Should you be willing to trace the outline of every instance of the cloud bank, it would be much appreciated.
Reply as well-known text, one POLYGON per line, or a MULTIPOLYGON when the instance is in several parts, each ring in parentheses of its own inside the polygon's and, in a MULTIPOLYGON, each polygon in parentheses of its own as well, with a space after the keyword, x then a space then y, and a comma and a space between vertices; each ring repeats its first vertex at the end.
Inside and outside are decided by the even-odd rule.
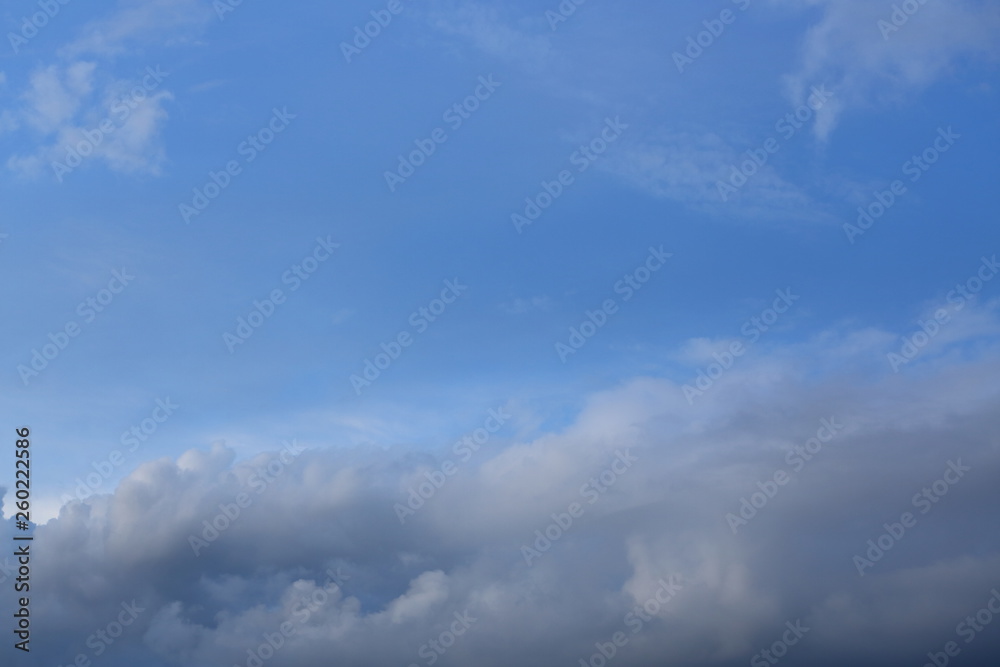
MULTIPOLYGON (((763 347, 740 358, 691 403, 678 381, 639 377, 591 396, 570 427, 525 442, 492 438, 478 450, 446 449, 434 454, 368 448, 303 450, 290 440, 276 452, 241 462, 223 445, 141 465, 112 494, 63 506, 60 517, 37 529, 33 578, 39 655, 49 664, 68 664, 81 654, 110 665, 330 665, 554 665, 601 664, 602 651, 620 665, 733 665, 787 651, 787 664, 913 665, 954 639, 971 666, 1000 648, 996 627, 956 634, 964 619, 985 608, 1000 580, 1000 541, 995 530, 995 484, 1000 475, 1000 387, 995 305, 969 307, 896 373, 885 359, 902 345, 900 335, 874 329, 824 333, 797 345, 763 347)), ((723 340, 685 346, 691 367, 712 362, 723 340)))

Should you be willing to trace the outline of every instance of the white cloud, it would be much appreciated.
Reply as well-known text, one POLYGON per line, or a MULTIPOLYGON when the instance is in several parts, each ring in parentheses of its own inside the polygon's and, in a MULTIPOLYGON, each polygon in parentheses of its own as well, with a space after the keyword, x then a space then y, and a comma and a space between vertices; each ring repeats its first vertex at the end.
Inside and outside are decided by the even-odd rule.
POLYGON ((64 68, 53 65, 36 71, 31 77, 29 89, 22 96, 26 104, 23 113, 26 121, 39 131, 45 134, 53 133, 63 126, 77 114, 85 98, 90 95, 93 89, 93 81, 96 63, 80 61, 64 68))
POLYGON ((877 22, 890 19, 894 5, 890 3, 874 3, 867 0, 775 0, 775 4, 822 7, 823 17, 805 35, 800 66, 786 77, 789 95, 795 104, 804 103, 811 85, 827 83, 838 92, 837 98, 818 112, 813 132, 821 139, 828 139, 845 111, 868 107, 880 107, 897 104, 921 92, 953 71, 964 56, 979 56, 995 61, 1000 52, 1000 46, 995 37, 1000 29, 1000 8, 994 3, 973 0, 931 1, 920 3, 920 9, 895 31, 883 33, 877 22))
POLYGON ((8 160, 8 167, 25 175, 36 176, 46 172, 62 180, 68 172, 56 167, 57 162, 72 171, 78 165, 101 161, 110 169, 126 173, 156 173, 166 156, 159 139, 168 116, 165 104, 174 98, 168 90, 144 89, 138 94, 126 91, 135 90, 136 81, 102 81, 99 96, 95 91, 95 63, 77 62, 65 67, 51 66, 34 73, 30 90, 22 96, 26 104, 16 113, 44 137, 34 151, 25 155, 13 155, 8 160))
POLYGON ((445 34, 454 35, 467 39, 475 47, 487 54, 505 60, 512 60, 533 71, 543 70, 555 55, 548 37, 534 34, 530 26, 512 25, 511 14, 521 17, 514 12, 505 11, 498 5, 490 5, 480 2, 467 2, 456 5, 437 8, 430 13, 430 21, 433 27, 445 34))
POLYGON ((76 147, 84 144, 84 163, 98 161, 111 170, 126 173, 157 174, 167 155, 160 139, 168 117, 166 103, 174 98, 160 81, 137 97, 131 93, 137 83, 147 77, 144 71, 136 80, 115 77, 110 73, 115 60, 131 54, 150 41, 172 44, 189 43, 216 15, 209 4, 196 0, 122 0, 115 11, 84 26, 79 36, 59 50, 57 63, 41 67, 32 74, 27 89, 20 95, 21 107, 4 111, 0 118, 0 133, 30 128, 41 136, 34 151, 9 156, 6 163, 9 168, 23 175, 35 177, 47 171, 61 179, 67 174, 53 163, 65 164, 76 147), (115 130, 96 141, 90 139, 102 122, 112 122, 115 130))
POLYGON ((68 59, 75 59, 85 54, 112 57, 128 53, 129 49, 147 40, 160 40, 165 38, 172 43, 189 42, 200 29, 217 17, 210 3, 199 0, 121 0, 116 11, 103 18, 92 21, 81 29, 80 36, 61 49, 59 54, 68 59))
POLYGON ((637 139, 623 138, 623 145, 601 158, 597 168, 616 174, 634 186, 654 196, 672 200, 708 214, 746 219, 814 221, 829 221, 833 219, 800 187, 786 180, 769 164, 757 167, 740 188, 720 188, 719 184, 730 185, 734 166, 738 170, 749 157, 716 134, 708 132, 673 132, 662 128, 637 139))

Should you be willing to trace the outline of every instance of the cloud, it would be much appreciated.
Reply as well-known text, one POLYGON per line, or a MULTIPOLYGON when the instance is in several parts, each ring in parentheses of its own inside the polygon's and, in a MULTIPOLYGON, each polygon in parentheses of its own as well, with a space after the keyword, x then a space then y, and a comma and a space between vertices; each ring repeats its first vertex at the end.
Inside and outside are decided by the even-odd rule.
MULTIPOLYGON (((963 617, 980 609, 997 583, 1000 543, 990 525, 1000 467, 997 319, 995 309, 969 305, 965 322, 938 338, 944 348, 893 374, 884 358, 906 332, 850 331, 822 333, 795 346, 759 345, 690 406, 678 381, 639 377, 590 396, 575 421, 563 430, 523 441, 500 443, 439 481, 423 505, 401 525, 394 506, 442 469, 444 454, 365 447, 277 451, 241 462, 224 445, 144 463, 111 494, 64 506, 58 518, 37 529, 33 602, 39 636, 53 638, 38 646, 38 658, 62 665, 88 650, 87 639, 132 604, 144 609, 102 660, 102 665, 241 665, 271 637, 282 639, 272 664, 327 665, 424 664, 429 650, 445 665, 576 664, 621 630, 630 638, 614 660, 622 666, 743 664, 797 620, 810 629, 790 664, 887 664, 937 648, 963 617), (855 559, 906 511, 916 515, 916 525, 859 577, 855 559), (970 468, 925 515, 912 500, 947 471, 950 460, 970 468), (751 496, 758 508, 734 533, 732 519, 751 496), (463 630, 441 655, 429 646, 451 628, 463 630), (651 604, 666 582, 682 582, 668 602, 651 604), (815 439, 824 423, 836 425, 824 444, 815 439), (780 487, 774 481, 779 469, 789 477, 780 487), (820 450, 802 450, 812 437, 820 450)), ((975 649, 998 650, 998 635, 984 632, 975 649)), ((699 364, 704 343, 691 343, 689 363, 699 364)))
POLYGON ((423 11, 423 20, 437 34, 448 49, 465 53, 469 47, 518 71, 519 77, 531 82, 547 96, 589 106, 608 104, 609 92, 595 90, 590 78, 604 67, 611 56, 604 52, 599 55, 599 65, 591 65, 589 59, 597 54, 590 39, 569 38, 557 40, 543 8, 532 5, 522 8, 494 0, 457 2, 453 0, 436 0, 423 11))
POLYGON ((92 92, 95 63, 82 61, 65 68, 53 66, 38 70, 31 76, 29 89, 22 96, 26 103, 24 112, 25 120, 41 133, 52 133, 69 121, 79 110, 83 100, 92 92))
POLYGON ((961 65, 965 56, 982 57, 994 63, 1000 51, 995 36, 1000 28, 1000 9, 994 3, 969 0, 918 3, 919 9, 898 25, 891 23, 893 8, 904 3, 873 3, 866 0, 776 0, 773 4, 822 8, 822 18, 808 30, 803 41, 801 63, 786 78, 788 93, 794 104, 804 103, 811 85, 829 83, 838 93, 838 97, 817 113, 813 132, 822 140, 828 139, 844 113, 851 110, 896 105, 925 90, 961 65), (899 30, 880 28, 880 20, 899 30))
POLYGON ((158 174, 166 154, 160 138, 169 115, 165 104, 174 98, 162 84, 162 75, 151 78, 146 73, 161 71, 158 65, 144 62, 145 70, 137 79, 116 77, 111 74, 113 62, 152 42, 174 45, 189 44, 215 16, 209 4, 195 0, 122 0, 115 11, 84 26, 76 37, 58 51, 57 62, 37 68, 30 76, 26 89, 19 97, 21 105, 0 114, 0 134, 22 129, 34 131, 36 148, 29 152, 8 156, 7 167, 25 176, 36 177, 48 170, 61 180, 79 164, 98 160, 111 170, 124 173, 158 174), (98 132, 103 122, 114 129, 109 132, 98 132))
POLYGON ((199 0, 120 0, 118 9, 106 17, 92 21, 82 28, 78 37, 60 49, 60 55, 67 59, 75 59, 85 55, 95 55, 109 58, 129 53, 130 48, 148 41, 163 39, 165 34, 170 44, 190 42, 216 15, 210 3, 199 0))
MULTIPOLYGON (((760 166, 744 187, 721 194, 719 183, 729 183, 731 168, 747 159, 744 150, 760 146, 740 146, 727 137, 696 124, 686 123, 683 129, 669 123, 659 122, 636 136, 634 129, 596 163, 600 170, 617 175, 632 186, 651 195, 675 201, 705 214, 755 220, 833 222, 835 217, 820 208, 812 197, 799 185, 786 179, 772 163, 760 166)), ((495 3, 476 2, 459 6, 441 1, 430 14, 432 26, 442 33, 458 37, 488 56, 513 63, 524 73, 544 81, 544 89, 549 96, 573 98, 588 108, 608 109, 609 105, 621 104, 620 76, 598 83, 600 73, 618 68, 641 71, 650 64, 636 55, 646 48, 638 35, 628 44, 637 50, 610 53, 606 42, 595 42, 595 37, 562 32, 557 39, 542 10, 535 8, 512 19, 510 8, 502 9, 495 3)), ((637 101, 629 107, 642 109, 652 91, 661 91, 673 85, 659 81, 650 89, 647 79, 642 90, 627 93, 637 101)), ((588 23, 589 29, 604 32, 610 30, 602 23, 588 23)), ((822 101, 821 106, 838 106, 836 97, 822 101)), ((661 116, 670 117, 676 113, 673 109, 660 109, 661 116)), ((808 87, 796 106, 804 103, 811 92, 808 87)), ((608 31, 607 39, 620 38, 617 30, 608 31)), ((583 21, 574 12, 571 21, 583 21)), ((819 80, 810 80, 810 84, 826 83, 819 80)), ((583 142, 590 137, 573 138, 583 142)), ((675 96, 669 95, 671 106, 675 96)))
POLYGON ((507 314, 512 315, 520 315, 539 310, 546 310, 551 307, 551 302, 549 298, 544 296, 537 296, 529 298, 516 298, 509 302, 500 303, 500 309, 507 314))
POLYGON ((101 81, 99 96, 95 91, 95 64, 81 61, 64 67, 54 65, 38 71, 32 76, 30 89, 22 96, 24 104, 17 114, 43 138, 34 151, 25 155, 12 155, 8 160, 8 167, 27 176, 37 176, 47 170, 60 180, 79 165, 99 160, 112 170, 127 173, 157 173, 166 155, 159 139, 168 116, 165 104, 174 98, 170 91, 158 89, 161 83, 154 77, 146 76, 136 81, 120 80, 101 81))
POLYGON ((624 138, 622 147, 602 158, 598 165, 600 169, 617 175, 635 187, 655 196, 671 200, 707 214, 748 219, 829 221, 833 219, 800 187, 784 179, 772 165, 752 165, 753 173, 740 188, 729 187, 734 167, 738 168, 749 158, 715 133, 691 131, 671 131, 661 128, 637 139, 624 138))
POLYGON ((476 48, 489 55, 504 60, 511 60, 532 71, 539 71, 550 65, 555 54, 548 36, 534 34, 543 22, 520 18, 517 26, 509 17, 510 12, 503 10, 500 6, 477 2, 468 2, 459 4, 438 2, 429 14, 429 21, 433 28, 445 34, 463 38, 476 48))

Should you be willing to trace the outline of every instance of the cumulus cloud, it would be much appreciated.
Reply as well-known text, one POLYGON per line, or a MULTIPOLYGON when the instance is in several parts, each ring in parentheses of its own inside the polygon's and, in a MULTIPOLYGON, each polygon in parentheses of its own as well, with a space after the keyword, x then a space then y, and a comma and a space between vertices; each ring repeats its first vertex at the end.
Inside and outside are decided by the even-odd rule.
MULTIPOLYGON (((1000 573, 1000 542, 991 524, 1000 464, 997 316, 993 307, 972 305, 900 373, 891 372, 885 358, 909 332, 866 330, 822 333, 794 346, 760 344, 723 374, 691 405, 678 380, 640 377, 590 396, 572 425, 530 440, 490 441, 489 452, 465 462, 451 450, 424 453, 369 447, 303 450, 290 440, 280 450, 241 462, 224 444, 142 464, 111 494, 63 506, 59 517, 36 529, 33 593, 40 659, 59 665, 102 648, 101 665, 246 665, 256 654, 275 666, 421 664, 526 665, 580 664, 619 631, 629 639, 614 659, 620 666, 745 664, 797 622, 809 631, 789 652, 788 665, 883 665, 915 660, 953 638, 955 625, 985 605, 1000 573), (860 572, 857 559, 908 511, 916 523, 860 572), (130 613, 136 617, 110 645, 98 634, 130 613), (916 500, 926 488, 936 499, 925 514, 916 500), (945 475, 951 463, 968 468, 958 479, 945 475)), ((966 651, 966 664, 1000 649, 999 634, 984 631, 966 651)), ((705 343, 691 343, 682 355, 693 370, 705 361, 705 343)))

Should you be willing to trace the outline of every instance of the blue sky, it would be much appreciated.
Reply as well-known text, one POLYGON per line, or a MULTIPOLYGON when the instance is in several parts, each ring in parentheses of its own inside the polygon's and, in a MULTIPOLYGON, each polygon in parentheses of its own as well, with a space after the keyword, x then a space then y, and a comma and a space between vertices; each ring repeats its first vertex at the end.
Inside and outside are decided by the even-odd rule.
POLYGON ((512 449, 572 434, 606 393, 650 381, 682 406, 663 424, 708 424, 759 402, 762 410, 798 410, 771 401, 777 392, 857 385, 899 406, 909 385, 995 362, 999 281, 988 281, 898 373, 886 359, 1000 249, 995 191, 998 124, 996 6, 987 2, 928 2, 884 38, 878 21, 891 20, 892 3, 807 1, 585 3, 553 25, 557 2, 401 2, 395 15, 382 2, 214 4, 205 0, 67 2, 26 42, 11 39, 42 3, 7 3, 0 17, 8 36, 0 46, 1 271, 4 424, 30 424, 35 434, 36 517, 57 517, 63 496, 121 445, 120 435, 151 417, 160 398, 180 406, 100 484, 106 494, 147 462, 225 444, 240 465, 293 439, 315 451, 387 451, 396 463, 446 455, 453 441, 481 425, 489 409, 503 405, 514 415, 496 438, 512 449), (778 289, 799 297, 738 357, 719 383, 727 388, 684 413, 683 389, 734 342, 748 343, 743 324, 772 307, 778 289), (252 335, 230 351, 223 337, 277 288, 285 299, 252 335), (581 348, 562 360, 556 347, 609 298, 616 310, 581 348), (404 331, 413 342, 360 393, 350 379, 404 331), (845 228, 898 178, 905 190, 862 236, 845 228), (530 226, 511 221, 566 169, 573 179, 530 226), (81 329, 37 375, 24 375, 33 355, 71 322, 81 329), (651 247, 671 255, 628 300, 614 286, 645 264, 651 247), (718 187, 749 151, 768 158, 725 202, 718 187), (466 287, 425 330, 410 315, 435 304, 449 280, 466 287), (296 290, 283 276, 325 244, 339 245, 296 290), (99 298, 116 271, 135 276, 90 322, 81 303, 99 298), (390 191, 385 175, 422 144, 435 151, 390 191), (358 54, 344 48, 374 13, 391 18, 358 54), (197 215, 183 214, 214 175, 227 183, 197 215), (94 152, 68 173, 52 166, 88 140, 94 152), (581 164, 578 151, 616 125, 604 151, 581 164), (936 159, 918 178, 903 165, 926 150, 936 159), (707 44, 680 72, 674 54, 689 49, 689 39, 707 44), (793 134, 779 122, 798 109, 808 117, 793 134), (447 111, 463 102, 473 108, 459 125, 447 111))
MULTIPOLYGON (((551 30, 542 11, 527 5, 410 7, 348 63, 333 35, 346 42, 371 9, 361 5, 240 6, 221 18, 210 7, 179 3, 173 31, 153 19, 100 50, 75 45, 129 9, 68 5, 4 66, 9 160, 5 187, 8 321, 7 376, 12 412, 43 427, 55 443, 44 489, 52 494, 88 467, 88 459, 152 410, 155 397, 173 397, 185 415, 164 428, 187 446, 222 438, 249 454, 289 436, 316 441, 335 426, 354 443, 380 433, 398 441, 443 439, 464 429, 484 405, 541 394, 573 394, 643 373, 683 381, 691 369, 675 357, 688 339, 730 337, 778 288, 791 287, 803 297, 768 345, 851 324, 902 332, 912 327, 920 308, 973 270, 995 236, 996 202, 989 195, 996 138, 996 94, 988 60, 955 43, 944 66, 928 57, 917 83, 896 82, 893 60, 848 77, 834 59, 802 74, 803 31, 816 14, 785 7, 733 5, 735 21, 681 74, 671 58, 716 15, 694 3, 668 9, 651 4, 625 12, 591 3, 551 30), (35 173, 16 165, 57 142, 31 125, 46 74, 59 92, 59 126, 94 130, 101 118, 120 119, 101 101, 140 82, 148 66, 168 73, 150 94, 167 93, 150 113, 125 119, 134 136, 119 162, 94 156, 58 181, 46 153, 35 173), (873 191, 902 176, 900 166, 950 125, 962 138, 875 227, 851 246, 842 227, 873 191), (643 260, 650 244, 674 253, 670 263, 582 350, 562 364, 553 346, 643 260), (329 236, 342 247, 253 338, 230 354, 221 338, 311 250, 317 236, 329 236), (468 292, 358 398, 348 379, 453 277, 470 286, 468 292), (115 267, 135 272, 135 282, 26 388, 16 369, 108 281, 115 267), (786 141, 774 125, 795 107, 783 79, 828 87, 842 108, 828 137, 809 124, 786 141), (739 201, 722 202, 711 170, 727 169, 744 150, 759 149, 769 136, 781 146, 739 201), (518 232, 509 217, 566 167, 578 173, 574 182, 538 221, 518 232), (220 197, 186 224, 177 208, 232 159, 245 164, 220 197), (383 175, 438 126, 451 136, 392 194, 383 175), (629 128, 584 173, 568 161, 573 152, 598 135, 606 117, 619 117, 629 128), (237 147, 269 122, 276 107, 296 116, 251 164, 237 147), (501 84, 455 131, 442 114, 474 92, 482 75, 501 84), (92 63, 84 96, 65 91, 68 68, 92 63), (644 153, 683 172, 686 158, 700 171, 675 179, 665 166, 640 169, 635 158, 644 153), (867 85, 886 98, 851 104, 864 90, 867 85), (758 211, 769 196, 784 204, 758 211)), ((161 437, 150 442, 150 454, 172 453, 161 437)))

